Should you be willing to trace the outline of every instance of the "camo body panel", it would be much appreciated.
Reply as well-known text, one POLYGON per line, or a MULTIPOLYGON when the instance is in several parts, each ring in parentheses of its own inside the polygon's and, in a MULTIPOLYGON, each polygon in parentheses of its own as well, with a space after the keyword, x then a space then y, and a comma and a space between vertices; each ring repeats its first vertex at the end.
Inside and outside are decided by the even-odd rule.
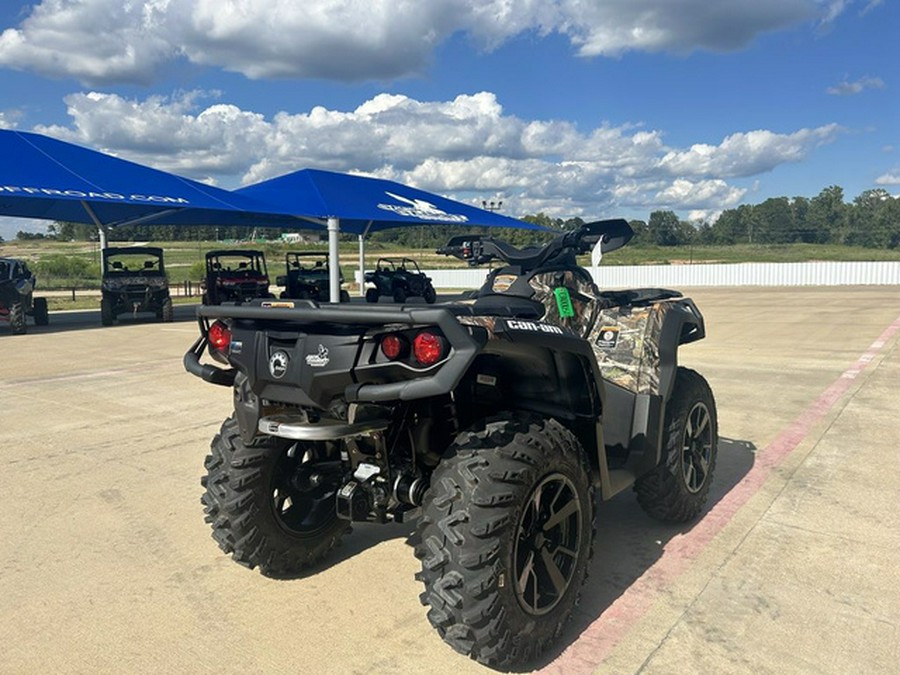
POLYGON ((167 278, 160 276, 155 276, 133 275, 134 276, 110 277, 102 280, 102 288, 114 291, 126 290, 130 287, 145 287, 153 289, 161 289, 167 287, 168 283, 167 278))
POLYGON ((662 328, 666 315, 675 304, 671 302, 659 302, 645 307, 613 307, 600 310, 598 319, 588 338, 596 357, 603 378, 632 392, 642 394, 659 394, 660 364, 659 345, 662 328))
MULTIPOLYGON (((623 306, 608 306, 608 301, 596 296, 594 285, 569 271, 556 271, 537 275, 529 281, 534 293, 533 299, 544 304, 545 313, 540 322, 564 327, 589 341, 604 379, 635 393, 644 394, 658 394, 660 385, 660 366, 659 343, 665 317, 675 303, 667 300, 641 307, 623 306), (554 291, 559 285, 568 288, 575 316, 561 318, 554 291), (611 331, 616 334, 614 343, 603 336, 611 331)), ((489 339, 498 339, 495 322, 506 317, 484 316, 458 316, 458 320, 462 325, 480 326, 488 332, 489 339)))
POLYGON ((484 328, 487 332, 490 340, 496 339, 496 321, 501 317, 489 316, 475 316, 463 315, 457 317, 458 322, 463 325, 470 326, 476 326, 484 328))
MULTIPOLYGON (((587 338, 590 343, 603 378, 634 393, 645 394, 659 394, 660 372, 659 341, 664 320, 673 303, 663 302, 646 307, 616 307, 599 310, 596 323, 587 338), (616 334, 615 344, 611 346, 609 340, 604 340, 604 336, 611 328, 616 334)), ((464 325, 483 327, 487 331, 489 339, 498 339, 496 332, 496 320, 503 317, 485 316, 459 316, 458 321, 464 325)), ((541 323, 553 323, 545 320, 541 323)))
POLYGON ((595 294, 594 284, 569 270, 560 270, 535 275, 528 281, 534 292, 533 299, 544 305, 546 311, 541 321, 569 329, 581 337, 587 337, 591 330, 602 302, 595 294), (555 294, 555 288, 564 287, 568 289, 574 313, 573 317, 561 317, 555 294))

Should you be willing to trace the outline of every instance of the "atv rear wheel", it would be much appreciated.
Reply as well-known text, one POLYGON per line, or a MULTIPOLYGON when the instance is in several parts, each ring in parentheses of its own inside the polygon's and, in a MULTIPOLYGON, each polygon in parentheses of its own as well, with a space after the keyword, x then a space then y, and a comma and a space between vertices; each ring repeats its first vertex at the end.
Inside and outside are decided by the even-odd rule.
POLYGON ((12 334, 25 334, 27 331, 26 315, 24 305, 20 302, 16 302, 11 305, 9 309, 8 318, 12 334))
POLYGON ((406 289, 398 286, 394 288, 393 293, 393 298, 394 302, 400 304, 404 303, 407 299, 408 295, 406 289))
POLYGON ((592 553, 593 523, 593 493, 583 451, 577 438, 557 421, 528 414, 512 413, 489 419, 457 437, 434 472, 417 531, 410 541, 423 567, 417 578, 424 583, 423 604, 432 606, 427 616, 442 638, 456 650, 492 667, 509 668, 526 664, 557 638, 577 603, 592 553))
POLYGON ((700 374, 687 368, 679 367, 666 413, 664 447, 664 461, 652 472, 636 481, 635 489, 639 503, 650 516, 666 522, 681 523, 690 521, 699 514, 707 500, 717 455, 717 413, 711 388, 700 374))
POLYGON ((37 326, 45 326, 49 324, 49 316, 47 299, 42 297, 33 299, 33 313, 34 321, 37 326))
POLYGON ((365 298, 368 303, 377 303, 379 300, 380 294, 377 288, 369 288, 365 294, 365 298))
POLYGON ((332 464, 326 461, 319 446, 270 437, 256 438, 252 444, 243 443, 236 418, 229 417, 211 443, 211 453, 204 462, 208 473, 200 482, 206 490, 201 499, 213 537, 225 553, 230 553, 235 561, 251 569, 258 567, 263 575, 276 578, 290 576, 321 559, 335 546, 350 524, 337 517, 335 504, 340 475, 329 470, 332 464))

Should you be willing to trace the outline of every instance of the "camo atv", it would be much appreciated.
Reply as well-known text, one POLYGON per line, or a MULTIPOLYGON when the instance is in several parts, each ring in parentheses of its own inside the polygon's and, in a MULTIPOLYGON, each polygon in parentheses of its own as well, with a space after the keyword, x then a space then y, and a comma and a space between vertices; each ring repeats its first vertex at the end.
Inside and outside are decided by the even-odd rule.
POLYGON ((101 309, 101 325, 110 326, 123 314, 153 313, 162 322, 173 322, 174 314, 168 280, 165 269, 163 249, 158 247, 109 247, 102 251, 101 309))
POLYGON ((212 441, 202 499, 215 541, 238 562, 274 578, 291 575, 326 556, 354 521, 389 522, 420 516, 411 543, 420 562, 429 621, 453 648, 493 667, 509 668, 525 666, 557 638, 576 604, 591 561, 595 499, 605 500, 631 486, 645 511, 664 521, 685 522, 701 514, 716 462, 717 420, 713 394, 703 376, 677 365, 677 347, 705 337, 704 320, 694 303, 674 291, 653 289, 601 293, 575 257, 597 245, 605 252, 623 246, 633 234, 625 220, 596 222, 562 235, 542 247, 523 250, 487 237, 457 237, 440 251, 478 265, 496 259, 505 262, 470 300, 431 306, 320 306, 310 301, 264 301, 199 309, 201 336, 184 357, 185 368, 204 380, 233 388, 234 412, 212 441), (205 350, 225 368, 200 361, 205 350))
POLYGON ((12 334, 25 334, 27 330, 27 316, 32 316, 36 325, 40 326, 47 325, 49 321, 48 307, 46 298, 33 298, 33 292, 36 285, 36 277, 29 269, 24 261, 11 258, 0 258, 0 320, 8 321, 12 334))

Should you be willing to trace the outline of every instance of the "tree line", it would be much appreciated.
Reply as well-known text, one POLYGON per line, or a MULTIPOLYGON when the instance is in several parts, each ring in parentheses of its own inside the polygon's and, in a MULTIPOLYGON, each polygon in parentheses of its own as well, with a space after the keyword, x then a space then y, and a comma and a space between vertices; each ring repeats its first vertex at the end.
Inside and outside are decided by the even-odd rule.
MULTIPOLYGON (((679 218, 673 210, 659 210, 651 213, 647 221, 630 220, 635 233, 634 245, 676 246, 690 244, 707 245, 816 243, 891 249, 900 247, 900 198, 893 197, 884 189, 867 190, 848 203, 840 186, 828 186, 815 197, 771 198, 754 205, 744 205, 723 211, 713 222, 692 223, 679 218)), ((381 231, 371 235, 371 241, 415 249, 436 248, 446 243, 451 236, 463 233, 488 233, 518 246, 538 244, 547 239, 548 233, 537 230, 494 228, 463 228, 453 225, 431 225, 419 227, 399 227, 381 231)), ((205 226, 191 227, 136 225, 113 228, 109 234, 109 241, 242 240, 249 236, 250 228, 205 226)), ((57 222, 49 226, 47 235, 19 232, 18 239, 49 238, 86 241, 97 238, 96 228, 91 225, 57 222)), ((559 219, 540 214, 525 216, 523 220, 556 230, 571 229, 585 223, 581 218, 559 219)), ((277 239, 284 230, 260 227, 256 231, 258 238, 277 239)))

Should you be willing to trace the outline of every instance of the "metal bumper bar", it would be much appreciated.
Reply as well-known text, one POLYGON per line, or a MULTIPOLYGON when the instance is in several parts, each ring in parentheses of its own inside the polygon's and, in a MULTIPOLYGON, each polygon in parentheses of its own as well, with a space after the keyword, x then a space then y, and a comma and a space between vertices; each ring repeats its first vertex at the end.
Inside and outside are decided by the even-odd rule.
POLYGON ((362 436, 382 431, 388 427, 390 421, 379 419, 354 423, 328 418, 323 418, 314 423, 308 421, 305 417, 285 415, 274 415, 261 418, 258 424, 258 430, 264 434, 293 440, 314 441, 323 441, 362 436))

